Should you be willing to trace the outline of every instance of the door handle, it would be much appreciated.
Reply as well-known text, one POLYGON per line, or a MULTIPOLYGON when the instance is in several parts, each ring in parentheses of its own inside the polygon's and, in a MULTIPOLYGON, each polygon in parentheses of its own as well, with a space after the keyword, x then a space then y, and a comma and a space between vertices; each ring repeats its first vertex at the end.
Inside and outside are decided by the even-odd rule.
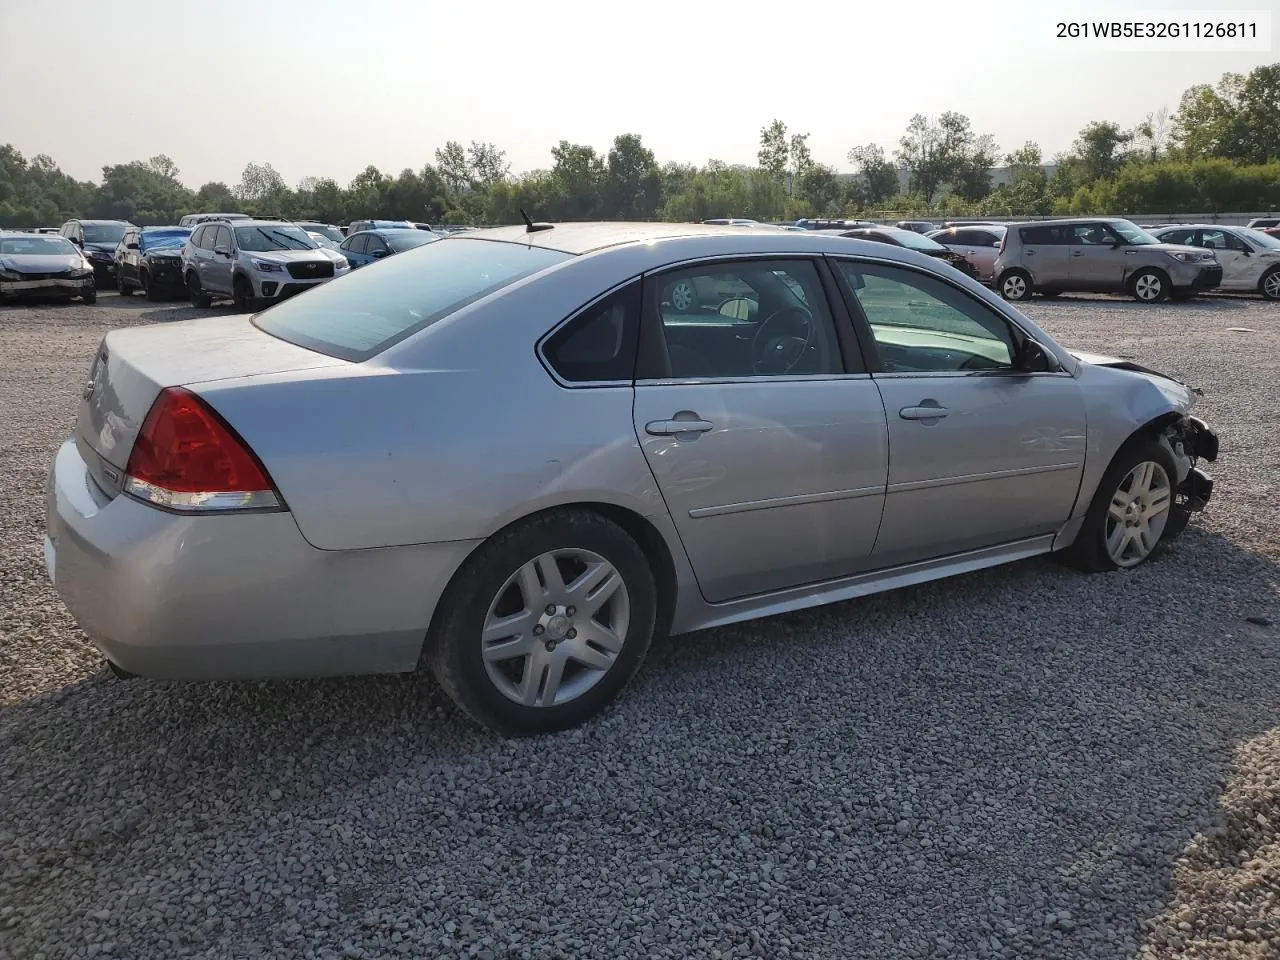
POLYGON ((1037 253, 1036 252, 1035 250, 1025 250, 1024 252, 1026 256, 1033 256, 1037 253))
POLYGON ((1071 254, 1072 257, 1081 257, 1085 255, 1083 251, 1073 251, 1071 254))
POLYGON ((645 427, 647 434, 658 436, 670 436, 685 433, 704 433, 714 429, 714 424, 706 420, 696 419, 686 420, 671 419, 667 420, 657 420, 648 422, 645 427))
POLYGON ((899 412, 900 418, 913 421, 934 420, 946 417, 949 413, 949 409, 936 405, 922 405, 901 408, 899 412))

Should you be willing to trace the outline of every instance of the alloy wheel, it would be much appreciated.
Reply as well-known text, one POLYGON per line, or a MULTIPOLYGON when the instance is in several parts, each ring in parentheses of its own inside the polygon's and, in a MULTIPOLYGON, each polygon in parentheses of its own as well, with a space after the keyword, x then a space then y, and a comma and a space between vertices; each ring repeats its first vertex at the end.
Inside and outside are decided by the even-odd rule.
POLYGON ((1104 528, 1106 548, 1111 559, 1117 566, 1126 568, 1136 566, 1148 557, 1159 542, 1168 520, 1174 492, 1168 473, 1161 464, 1150 460, 1137 463, 1126 475, 1112 496, 1104 528))
POLYGON ((1263 293, 1269 299, 1280 299, 1280 270, 1275 270, 1265 277, 1263 283, 1263 293))
POLYGON ((1004 294, 1009 300, 1017 300, 1021 299, 1026 295, 1027 289, 1027 285, 1025 280, 1021 275, 1015 274, 1005 279, 1002 286, 1004 294))
POLYGON ((557 706, 575 700, 596 685, 611 669, 621 653, 630 621, 630 596, 621 574, 602 556, 586 549, 567 548, 546 552, 523 564, 507 579, 488 609, 481 637, 482 658, 489 679, 504 696, 515 703, 535 707, 557 706))

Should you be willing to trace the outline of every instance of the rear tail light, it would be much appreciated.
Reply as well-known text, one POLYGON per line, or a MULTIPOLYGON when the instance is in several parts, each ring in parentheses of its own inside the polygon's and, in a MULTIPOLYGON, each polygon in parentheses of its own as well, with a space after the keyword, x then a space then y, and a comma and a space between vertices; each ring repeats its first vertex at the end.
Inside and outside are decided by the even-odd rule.
POLYGON ((200 398, 183 388, 169 387, 162 390, 145 418, 127 463, 124 490, 139 499, 170 510, 185 512, 220 511, 246 509, 282 509, 282 503, 266 470, 236 432, 200 398))

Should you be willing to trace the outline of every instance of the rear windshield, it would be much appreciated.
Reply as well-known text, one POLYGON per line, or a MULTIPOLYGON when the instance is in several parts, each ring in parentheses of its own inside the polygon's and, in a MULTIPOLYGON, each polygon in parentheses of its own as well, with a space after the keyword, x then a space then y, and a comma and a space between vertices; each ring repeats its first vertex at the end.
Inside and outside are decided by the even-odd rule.
POLYGON ((327 355, 356 362, 363 361, 472 302, 532 274, 571 258, 568 253, 512 243, 450 237, 395 256, 277 305, 255 317, 254 323, 267 334, 327 355))

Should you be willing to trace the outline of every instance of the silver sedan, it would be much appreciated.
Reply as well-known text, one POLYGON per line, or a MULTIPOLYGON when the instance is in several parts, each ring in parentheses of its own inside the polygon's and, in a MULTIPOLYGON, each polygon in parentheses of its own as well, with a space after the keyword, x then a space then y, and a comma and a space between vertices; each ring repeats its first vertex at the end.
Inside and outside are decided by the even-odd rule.
POLYGON ((593 223, 500 228, 449 237, 257 313, 109 332, 86 379, 75 432, 55 455, 48 483, 47 569, 65 603, 118 672, 166 678, 243 678, 410 671, 425 663, 466 713, 498 731, 521 733, 567 728, 604 709, 639 668, 652 639, 845 599, 1052 552, 1089 571, 1136 567, 1208 501, 1213 481, 1196 464, 1217 457, 1217 436, 1189 412, 1195 394, 1181 383, 1131 363, 1069 352, 991 291, 930 257, 904 248, 817 234, 696 225, 593 223))

